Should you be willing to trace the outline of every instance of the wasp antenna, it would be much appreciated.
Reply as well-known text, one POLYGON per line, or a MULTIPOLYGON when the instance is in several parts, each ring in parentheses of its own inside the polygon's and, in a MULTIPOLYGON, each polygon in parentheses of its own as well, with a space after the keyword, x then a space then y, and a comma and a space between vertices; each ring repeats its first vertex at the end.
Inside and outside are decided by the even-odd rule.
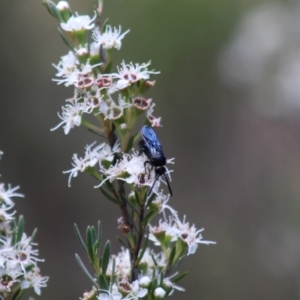
POLYGON ((168 187, 169 191, 171 196, 173 196, 170 184, 168 179, 165 173, 164 174, 168 187))

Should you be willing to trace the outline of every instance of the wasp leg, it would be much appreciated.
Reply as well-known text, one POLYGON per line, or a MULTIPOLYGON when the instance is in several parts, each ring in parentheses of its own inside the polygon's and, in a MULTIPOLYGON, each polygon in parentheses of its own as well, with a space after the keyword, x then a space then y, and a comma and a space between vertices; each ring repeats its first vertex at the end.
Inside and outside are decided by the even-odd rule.
POLYGON ((161 174, 156 173, 156 175, 153 183, 150 189, 147 194, 148 197, 151 193, 153 189, 156 182, 161 175, 161 174))
POLYGON ((145 175, 147 172, 147 165, 148 163, 151 167, 150 172, 149 169, 148 170, 149 171, 148 174, 148 181, 150 179, 150 175, 153 169, 153 167, 150 161, 145 161, 144 163, 145 171, 145 175))
POLYGON ((168 179, 165 173, 164 174, 168 187, 169 191, 171 196, 173 196, 170 184, 168 179))

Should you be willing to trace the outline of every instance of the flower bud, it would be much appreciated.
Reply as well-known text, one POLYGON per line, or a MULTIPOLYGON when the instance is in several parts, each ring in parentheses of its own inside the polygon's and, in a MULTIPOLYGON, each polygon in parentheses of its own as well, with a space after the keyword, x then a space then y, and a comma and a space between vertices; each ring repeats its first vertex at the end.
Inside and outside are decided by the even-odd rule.
POLYGON ((56 6, 56 7, 60 13, 62 18, 64 22, 67 22, 72 15, 70 8, 69 3, 65 1, 60 1, 56 6))
POLYGON ((146 288, 150 287, 151 283, 151 279, 147 276, 145 276, 141 278, 139 282, 140 287, 146 288))
POLYGON ((130 227, 126 224, 125 223, 123 217, 121 217, 117 220, 118 226, 118 227, 121 231, 124 234, 128 234, 130 231, 130 227))
POLYGON ((88 49, 85 47, 80 47, 80 48, 76 50, 76 55, 79 60, 82 64, 84 64, 88 61, 87 60, 89 57, 88 49))
POLYGON ((155 289, 154 294, 155 299, 164 299, 166 295, 166 292, 163 288, 159 287, 155 289))

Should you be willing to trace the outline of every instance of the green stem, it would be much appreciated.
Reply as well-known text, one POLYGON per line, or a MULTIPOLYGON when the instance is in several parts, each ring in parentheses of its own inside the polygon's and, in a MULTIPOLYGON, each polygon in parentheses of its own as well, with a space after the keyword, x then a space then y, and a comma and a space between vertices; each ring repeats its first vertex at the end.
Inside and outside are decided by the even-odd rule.
POLYGON ((84 119, 82 117, 81 124, 82 125, 93 131, 96 131, 94 132, 99 133, 103 134, 104 133, 103 129, 90 123, 84 119))

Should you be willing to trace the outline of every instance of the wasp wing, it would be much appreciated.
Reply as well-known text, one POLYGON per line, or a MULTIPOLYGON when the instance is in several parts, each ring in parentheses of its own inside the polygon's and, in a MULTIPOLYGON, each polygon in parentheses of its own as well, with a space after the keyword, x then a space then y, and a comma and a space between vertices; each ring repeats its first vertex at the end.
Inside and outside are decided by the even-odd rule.
POLYGON ((161 145, 154 130, 149 126, 145 125, 141 130, 142 137, 146 145, 146 146, 150 152, 152 157, 155 158, 159 156, 163 156, 163 150, 161 145))

